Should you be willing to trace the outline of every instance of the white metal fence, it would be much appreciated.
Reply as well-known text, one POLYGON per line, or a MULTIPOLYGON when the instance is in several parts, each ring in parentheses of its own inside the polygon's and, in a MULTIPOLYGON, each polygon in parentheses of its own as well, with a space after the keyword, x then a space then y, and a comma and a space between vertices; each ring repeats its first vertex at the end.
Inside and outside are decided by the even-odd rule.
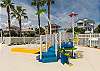
POLYGON ((3 37, 3 41, 2 40, 1 36, 0 39, 0 43, 4 42, 3 43, 8 45, 11 44, 32 44, 36 43, 41 39, 38 37, 3 37))
MULTIPOLYGON (((18 44, 16 45, 27 44, 40 44, 40 37, 3 37, 3 41, 1 36, 0 38, 0 43, 3 43, 7 45, 12 44, 10 45, 15 45, 18 44)), ((52 38, 50 38, 50 35, 47 35, 47 39, 51 41, 52 41, 52 44, 54 44, 54 40, 53 42, 54 39, 54 35, 51 35, 52 38), (50 40, 50 39, 51 39, 52 40, 50 40)), ((46 43, 46 35, 43 35, 42 38, 42 42, 46 43)))
MULTIPOLYGON (((80 45, 94 47, 95 46, 100 47, 100 34, 80 34, 78 35, 79 39, 79 43, 78 44, 80 45)), ((8 45, 11 44, 29 44, 40 43, 40 37, 3 37, 3 42, 8 45)), ((64 34, 62 36, 62 41, 66 40, 64 41, 66 41, 67 37, 69 40, 71 36, 72 38, 72 36, 64 34)), ((2 39, 0 36, 0 43, 2 43, 2 39)), ((52 43, 54 43, 53 40, 52 43)), ((53 37, 52 39, 54 39, 53 37)))
POLYGON ((79 45, 87 46, 92 47, 100 47, 100 34, 80 34, 78 35, 79 39, 79 45))

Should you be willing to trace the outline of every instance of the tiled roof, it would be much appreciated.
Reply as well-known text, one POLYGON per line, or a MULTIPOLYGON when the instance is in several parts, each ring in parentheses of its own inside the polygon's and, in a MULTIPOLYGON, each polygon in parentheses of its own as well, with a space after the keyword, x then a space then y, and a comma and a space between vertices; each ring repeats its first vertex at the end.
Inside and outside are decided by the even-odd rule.
MULTIPOLYGON (((55 28, 59 28, 62 27, 56 24, 51 24, 52 29, 53 28, 57 27, 55 28)), ((47 26, 49 25, 45 26, 45 27, 49 27, 47 26)))

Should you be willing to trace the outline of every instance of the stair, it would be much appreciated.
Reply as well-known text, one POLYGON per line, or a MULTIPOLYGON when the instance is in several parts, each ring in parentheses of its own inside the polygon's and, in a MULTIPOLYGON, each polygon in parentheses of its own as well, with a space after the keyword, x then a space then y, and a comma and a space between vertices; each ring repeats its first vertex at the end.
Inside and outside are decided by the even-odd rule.
POLYGON ((49 48, 47 52, 42 52, 42 59, 40 60, 40 54, 39 57, 38 55, 36 59, 40 61, 38 62, 48 63, 49 62, 57 62, 57 57, 55 53, 55 47, 53 46, 49 48))
POLYGON ((41 61, 41 62, 46 63, 53 62, 57 62, 57 57, 50 57, 46 58, 43 58, 41 61))

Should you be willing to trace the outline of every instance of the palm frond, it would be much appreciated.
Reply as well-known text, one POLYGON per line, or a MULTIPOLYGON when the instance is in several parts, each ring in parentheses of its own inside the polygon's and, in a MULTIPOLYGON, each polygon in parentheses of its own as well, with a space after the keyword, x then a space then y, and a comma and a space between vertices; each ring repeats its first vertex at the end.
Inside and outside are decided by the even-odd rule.
POLYGON ((51 4, 55 4, 55 1, 53 0, 51 2, 51 4))
POLYGON ((7 0, 2 0, 3 5, 4 4, 7 4, 8 3, 7 0))
POLYGON ((39 6, 41 6, 41 7, 45 5, 47 2, 47 0, 42 0, 39 2, 39 6))
POLYGON ((21 11, 22 14, 27 14, 25 13, 26 9, 22 9, 22 13, 21 11))
POLYGON ((18 13, 21 13, 22 9, 22 6, 16 6, 16 9, 18 13))
POLYGON ((34 1, 32 1, 31 5, 33 6, 37 6, 37 3, 34 1))
POLYGON ((10 5, 11 10, 14 10, 15 8, 13 4, 10 5))
POLYGON ((16 18, 19 22, 20 17, 19 19, 19 16, 16 16, 16 18))
POLYGON ((22 9, 22 12, 26 11, 26 9, 22 9))
POLYGON ((37 14, 35 15, 40 15, 46 13, 47 12, 46 9, 41 9, 35 13, 37 14))
POLYGON ((2 3, 0 5, 2 7, 6 7, 8 6, 11 7, 9 6, 13 7, 11 6, 15 4, 10 1, 12 0, 2 0, 2 3))
POLYGON ((24 16, 26 15, 26 14, 25 12, 20 15, 24 16))
POLYGON ((25 19, 28 19, 28 16, 24 16, 25 19))
POLYGON ((43 0, 37 1, 38 0, 33 0, 31 4, 33 5, 31 6, 37 6, 38 5, 42 7, 43 6, 47 3, 47 0, 43 0))
POLYGON ((5 0, 10 4, 11 2, 11 0, 5 0))
POLYGON ((11 13, 12 15, 12 17, 14 17, 18 20, 22 19, 20 18, 22 17, 26 19, 28 19, 27 14, 25 11, 27 10, 25 9, 23 9, 22 6, 15 6, 17 7, 13 9, 11 13))
POLYGON ((10 18, 16 18, 16 15, 14 14, 10 16, 12 17, 10 18))
POLYGON ((6 6, 6 5, 2 3, 1 2, 0 7, 5 8, 6 6))

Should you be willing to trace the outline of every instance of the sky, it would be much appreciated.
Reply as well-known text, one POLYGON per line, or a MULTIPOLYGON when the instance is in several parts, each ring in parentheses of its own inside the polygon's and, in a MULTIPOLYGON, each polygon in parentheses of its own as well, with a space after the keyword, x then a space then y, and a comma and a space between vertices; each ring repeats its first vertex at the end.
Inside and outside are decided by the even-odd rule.
MULTIPOLYGON (((74 11, 75 12, 79 15, 75 18, 75 20, 79 19, 88 18, 94 20, 95 20, 96 24, 99 24, 100 20, 100 0, 54 0, 55 2, 56 3, 52 4, 51 11, 51 23, 55 23, 65 28, 70 27, 71 25, 71 19, 68 15, 69 13, 74 11)), ((38 26, 38 22, 36 14, 35 16, 36 11, 36 7, 31 6, 31 1, 33 0, 11 0, 16 4, 14 5, 19 5, 23 6, 26 10, 28 17, 29 18, 27 22, 27 20, 23 20, 22 23, 22 25, 23 27, 28 26, 36 27, 38 26)), ((7 26, 7 14, 5 9, 0 8, 0 26, 1 28, 7 26)), ((47 14, 45 14, 41 16, 41 26, 44 26, 48 24, 47 22, 48 22, 47 14)), ((15 18, 11 20, 12 23, 10 24, 14 25, 18 25, 18 22, 15 18)), ((43 7, 47 9, 47 6, 43 7)), ((1 0, 0 1, 1 3, 1 0)))

